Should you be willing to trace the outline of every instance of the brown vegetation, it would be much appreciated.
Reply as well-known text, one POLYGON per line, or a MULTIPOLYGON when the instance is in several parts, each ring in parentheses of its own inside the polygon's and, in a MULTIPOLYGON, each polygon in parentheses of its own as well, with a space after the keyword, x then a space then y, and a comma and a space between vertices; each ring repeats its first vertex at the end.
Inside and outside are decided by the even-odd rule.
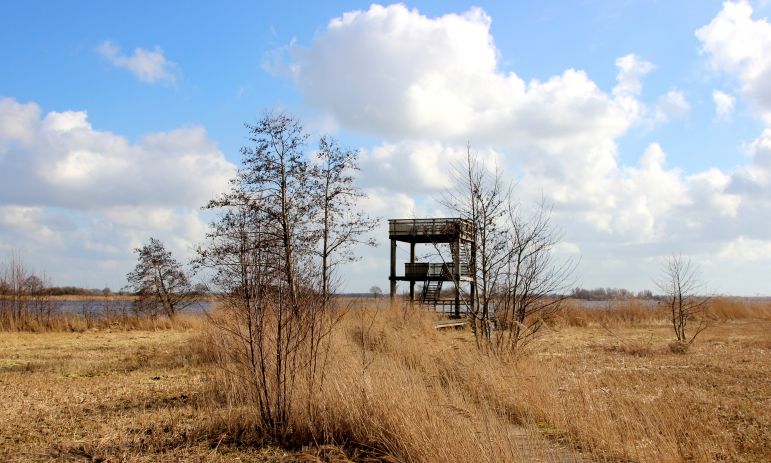
POLYGON ((289 433, 283 450, 272 445, 260 428, 255 399, 239 379, 222 368, 223 345, 208 325, 192 317, 161 330, 139 331, 92 330, 81 333, 0 333, 0 457, 4 460, 94 459, 142 461, 175 460, 325 461, 619 461, 652 462, 723 461, 768 461, 771 456, 771 386, 767 372, 771 370, 771 304, 750 304, 739 300, 721 299, 714 302, 711 316, 724 320, 703 333, 684 356, 670 352, 671 326, 664 310, 636 303, 604 310, 569 307, 543 331, 543 335, 513 358, 492 358, 478 352, 468 331, 436 331, 431 313, 387 307, 349 310, 334 333, 323 389, 314 391, 317 414, 303 405, 309 392, 299 385, 289 417, 289 433))

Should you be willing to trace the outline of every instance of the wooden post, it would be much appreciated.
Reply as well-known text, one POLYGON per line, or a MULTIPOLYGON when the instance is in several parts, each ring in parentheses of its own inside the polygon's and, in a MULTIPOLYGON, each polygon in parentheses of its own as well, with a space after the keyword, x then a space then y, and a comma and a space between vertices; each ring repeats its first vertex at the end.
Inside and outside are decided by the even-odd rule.
POLYGON ((461 240, 460 235, 455 239, 457 240, 452 250, 453 254, 452 256, 453 262, 453 277, 455 285, 455 317, 460 319, 460 252, 461 240))
MULTIPOLYGON (((415 298, 415 279, 410 280, 409 286, 409 292, 410 302, 413 303, 415 298)), ((415 263, 415 243, 411 241, 410 246, 410 263, 413 264, 415 263)))
POLYGON ((478 309, 476 302, 477 293, 476 292, 477 271, 476 266, 476 244, 475 240, 471 242, 471 250, 469 258, 469 271, 471 276, 470 289, 470 309, 472 313, 476 313, 478 309))
POLYGON ((397 245, 395 239, 391 239, 390 269, 390 297, 393 301, 396 295, 396 251, 397 245))

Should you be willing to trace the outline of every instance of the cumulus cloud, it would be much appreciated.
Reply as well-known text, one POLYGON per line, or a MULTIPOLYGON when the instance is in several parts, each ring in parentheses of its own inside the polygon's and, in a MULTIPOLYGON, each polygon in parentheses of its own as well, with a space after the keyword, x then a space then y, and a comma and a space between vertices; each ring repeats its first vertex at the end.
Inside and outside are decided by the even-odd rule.
POLYGON ((767 123, 771 123, 771 52, 771 24, 765 19, 753 19, 753 8, 746 0, 737 2, 725 2, 722 9, 711 22, 696 31, 696 36, 702 43, 702 51, 709 56, 712 67, 717 71, 731 74, 737 78, 741 86, 742 93, 752 105, 763 117, 767 123))
POLYGON ((61 244, 61 236, 56 230, 63 224, 57 224, 48 217, 46 217, 44 209, 40 207, 27 207, 11 205, 0 205, 0 227, 3 231, 2 235, 6 238, 14 237, 15 239, 2 240, 9 244, 20 240, 29 241, 40 244, 44 244, 49 246, 61 244))
POLYGON ((84 111, 51 112, 43 115, 35 103, 21 104, 11 99, 0 99, 0 119, 4 122, 0 145, 0 190, 0 203, 33 206, 55 206, 73 209, 94 209, 127 204, 149 204, 169 206, 197 207, 217 193, 225 189, 234 169, 201 127, 189 127, 144 136, 138 143, 130 143, 125 137, 92 128, 84 111))
POLYGON ((719 90, 713 90, 712 96, 715 106, 715 114, 718 119, 729 119, 734 111, 736 100, 734 96, 719 90))
POLYGON ((641 100, 644 77, 655 69, 655 65, 632 53, 616 59, 617 81, 609 93, 600 89, 583 70, 570 69, 543 80, 524 81, 515 73, 498 70, 499 52, 490 33, 491 18, 479 8, 432 18, 401 5, 372 5, 368 10, 348 12, 330 21, 307 48, 292 42, 287 48, 291 60, 283 65, 283 74, 292 77, 305 99, 344 127, 381 136, 387 141, 363 153, 363 182, 375 187, 420 194, 436 192, 451 185, 448 166, 463 157, 465 141, 511 171, 519 172, 520 190, 524 196, 544 196, 555 204, 555 212, 622 241, 647 243, 667 235, 666 218, 679 209, 698 203, 713 206, 717 216, 735 209, 735 201, 719 190, 728 184, 727 175, 721 184, 712 176, 691 179, 676 169, 666 168, 664 150, 654 142, 642 156, 638 167, 619 166, 617 141, 633 124, 683 117, 691 108, 683 92, 675 88, 659 98, 651 117, 641 100), (697 198, 690 189, 692 181, 707 198, 697 198))
POLYGON ((647 61, 641 59, 632 53, 616 59, 616 66, 618 67, 617 84, 613 91, 616 94, 621 94, 640 95, 642 91, 642 78, 655 69, 655 65, 647 61))
POLYGON ((206 226, 199 209, 202 204, 226 189, 235 169, 201 127, 190 127, 146 135, 134 143, 119 135, 92 127, 85 111, 43 112, 36 103, 22 103, 4 97, 0 101, 0 247, 0 251, 9 251, 11 246, 34 258, 40 270, 47 270, 56 281, 62 284, 88 284, 81 277, 97 286, 109 284, 115 288, 122 286, 122 270, 128 271, 134 258, 130 251, 152 236, 160 238, 181 258, 188 256, 194 243, 203 238, 206 226), (62 269, 62 260, 72 267, 62 269), (114 270, 100 277, 106 268, 114 270))
MULTIPOLYGON (((462 13, 430 17, 401 5, 372 5, 369 9, 349 12, 331 20, 306 47, 293 42, 265 58, 272 73, 292 79, 303 97, 337 128, 362 132, 382 138, 382 143, 362 151, 362 182, 387 216, 403 216, 411 198, 414 214, 442 213, 430 198, 452 183, 449 167, 465 155, 465 144, 516 176, 518 198, 524 203, 544 197, 554 205, 555 223, 567 231, 568 250, 580 249, 595 265, 611 265, 611 257, 599 258, 599 253, 633 255, 635 269, 650 268, 649 256, 666 255, 675 250, 712 257, 743 232, 753 239, 763 239, 768 220, 752 215, 753 208, 767 211, 756 191, 771 192, 771 169, 766 169, 765 141, 760 139, 751 146, 752 162, 728 172, 716 168, 689 173, 667 164, 666 148, 652 141, 635 165, 620 164, 618 141, 635 125, 647 126, 685 117, 692 108, 684 91, 675 87, 648 105, 643 100, 645 77, 657 67, 633 52, 616 59, 616 83, 611 89, 602 89, 581 69, 569 69, 541 80, 526 81, 514 73, 499 69, 500 53, 489 30, 493 19, 477 7, 462 13), (387 206, 396 196, 404 200, 387 206)), ((762 109, 769 47, 765 41, 767 22, 752 20, 748 3, 727 3, 715 19, 696 33, 716 70, 736 73, 742 85, 742 95, 755 99, 756 106, 762 109)), ((717 116, 728 117, 736 104, 731 94, 714 92, 717 116)), ((615 265, 631 265, 628 259, 618 259, 615 265)))
POLYGON ((771 240, 760 240, 752 239, 741 236, 736 239, 726 244, 720 251, 718 255, 721 260, 748 262, 767 260, 771 260, 771 240))
POLYGON ((120 48, 116 45, 109 41, 104 41, 97 47, 97 51, 114 66, 120 68, 128 70, 137 77, 140 81, 153 84, 159 82, 174 83, 176 79, 174 71, 176 64, 171 61, 167 60, 162 49, 158 45, 152 50, 147 50, 137 47, 131 55, 122 54, 120 48))
POLYGON ((771 128, 766 128, 759 138, 752 142, 748 149, 751 159, 751 163, 741 167, 734 173, 730 187, 733 192, 749 195, 757 198, 762 197, 771 199, 771 128))
MULTIPOLYGON (((292 62, 286 66, 307 101, 334 116, 342 126, 397 139, 410 138, 430 138, 465 142, 469 137, 507 142, 525 137, 548 143, 559 141, 567 143, 590 132, 612 137, 624 131, 635 118, 635 107, 600 90, 583 71, 570 69, 545 81, 525 81, 513 73, 504 73, 498 70, 498 53, 489 30, 492 19, 480 9, 473 8, 462 14, 449 14, 436 18, 429 18, 402 5, 373 5, 367 10, 347 13, 329 22, 326 29, 315 38, 310 48, 290 47, 292 62)), ((633 77, 624 77, 630 83, 633 77)))
MULTIPOLYGON (((336 119, 339 126, 381 136, 388 141, 365 152, 366 162, 378 165, 377 174, 365 181, 413 192, 435 191, 449 185, 447 166, 464 153, 467 140, 480 153, 495 153, 504 168, 523 169, 523 184, 531 186, 536 196, 545 191, 561 207, 568 208, 580 205, 586 209, 607 203, 611 178, 618 171, 616 139, 642 118, 644 109, 639 99, 643 78, 655 66, 633 54, 619 58, 617 83, 610 93, 601 90, 583 70, 569 69, 543 80, 525 81, 515 74, 498 70, 499 53, 490 32, 491 18, 481 9, 473 8, 464 13, 430 18, 402 5, 372 6, 367 11, 354 11, 333 19, 308 48, 290 45, 290 62, 283 66, 310 104, 336 119)), ((684 98, 671 102, 669 110, 683 112, 684 98)))
POLYGON ((684 94, 681 90, 673 89, 658 99, 656 120, 665 121, 671 118, 681 118, 687 114, 690 109, 690 105, 686 99, 684 94))
MULTIPOLYGON (((387 142, 362 151, 360 181, 365 185, 378 188, 388 188, 394 191, 410 194, 434 194, 453 186, 453 168, 466 161, 467 147, 462 145, 444 144, 437 141, 403 141, 391 143, 387 142)), ((505 162, 501 154, 488 147, 479 149, 475 147, 471 149, 474 156, 491 170, 505 162)))

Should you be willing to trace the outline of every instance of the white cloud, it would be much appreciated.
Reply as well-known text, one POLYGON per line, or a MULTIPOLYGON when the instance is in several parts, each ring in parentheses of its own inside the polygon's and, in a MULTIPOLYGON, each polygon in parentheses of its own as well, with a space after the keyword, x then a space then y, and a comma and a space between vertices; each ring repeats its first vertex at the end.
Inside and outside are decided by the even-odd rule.
MULTIPOLYGON (((467 150, 466 146, 445 144, 435 141, 405 141, 396 143, 384 143, 369 149, 363 150, 361 154, 361 168, 360 181, 366 186, 385 188, 408 194, 417 194, 436 193, 453 186, 452 171, 454 166, 465 161, 467 150)), ((490 169, 505 162, 500 154, 489 148, 472 147, 472 154, 490 169)))
POLYGON ((673 89, 658 99, 656 119, 663 122, 672 118, 681 118, 687 114, 690 109, 690 105, 687 101, 683 92, 679 90, 673 89))
POLYGON ((771 128, 767 128, 749 147, 749 153, 752 158, 751 164, 741 167, 734 173, 730 187, 732 191, 745 194, 750 196, 771 198, 771 128))
POLYGON ((719 90, 713 90, 712 96, 715 106, 715 114, 718 119, 729 119, 731 116, 735 108, 736 99, 734 96, 719 90))
POLYGON ((745 262, 750 262, 767 260, 771 260, 771 240, 756 240, 741 236, 723 246, 718 255, 721 260, 745 262))
POLYGON ((642 78, 655 69, 655 65, 649 62, 642 60, 634 54, 629 54, 616 59, 616 65, 619 70, 617 76, 617 84, 613 91, 616 94, 626 94, 638 96, 642 93, 642 78))
MULTIPOLYGON (((50 223, 46 223, 44 209, 39 207, 26 207, 10 205, 0 205, 0 229, 4 230, 6 237, 14 236, 18 239, 22 239, 50 246, 51 245, 61 244, 61 237, 50 223)), ((12 242, 9 239, 7 243, 12 242)))
POLYGON ((32 141, 36 129, 36 125, 39 123, 40 111, 39 107, 34 103, 22 104, 10 98, 0 97, 0 155, 7 151, 11 142, 28 143, 32 141))
POLYGON ((171 83, 175 82, 176 78, 174 71, 176 64, 171 61, 167 60, 162 49, 158 45, 152 50, 147 50, 140 48, 135 48, 131 56, 122 54, 119 47, 109 41, 104 41, 97 48, 98 52, 112 64, 119 68, 127 69, 137 77, 141 82, 152 83, 162 82, 171 83))
POLYGON ((35 103, 21 104, 11 99, 0 99, 0 251, 17 249, 34 261, 37 269, 47 271, 58 284, 70 284, 121 287, 124 273, 130 269, 135 259, 131 251, 152 236, 159 238, 181 259, 188 257, 194 244, 203 238, 206 225, 199 208, 207 201, 226 189, 235 169, 201 127, 191 127, 146 135, 136 143, 130 143, 125 137, 93 128, 83 111, 51 112, 44 115, 35 103), (105 274, 105 267, 115 270, 105 274))
MULTIPOLYGON (((569 69, 541 80, 525 81, 514 72, 499 69, 500 56, 490 32, 491 18, 479 8, 431 18, 402 5, 372 6, 366 10, 346 13, 330 22, 307 47, 292 43, 268 57, 272 73, 292 78, 304 99, 335 127, 368 133, 383 140, 374 147, 363 150, 361 181, 369 188, 370 204, 387 217, 442 214, 432 197, 452 182, 448 166, 464 155, 467 140, 474 150, 500 164, 517 183, 516 198, 526 205, 543 197, 554 204, 554 223, 565 232, 565 253, 580 250, 590 278, 607 277, 608 273, 635 275, 656 270, 653 257, 679 252, 722 263, 711 268, 712 274, 738 287, 747 284, 720 272, 740 262, 716 259, 725 247, 739 236, 754 240, 771 240, 771 137, 764 135, 751 145, 752 162, 731 170, 709 169, 690 173, 667 164, 666 148, 652 140, 635 165, 622 165, 619 159, 619 141, 635 124, 644 128, 686 116, 691 109, 690 93, 676 87, 645 105, 643 79, 657 67, 633 52, 616 59, 616 85, 602 90, 582 69, 569 69)), ((728 3, 712 23, 696 33, 716 69, 737 74, 742 95, 750 99, 757 110, 771 114, 771 99, 765 107, 763 96, 771 79, 762 78, 769 60, 765 21, 753 21, 747 3, 728 3)), ((732 94, 714 93, 717 117, 728 117, 736 105, 732 94)), ((379 250, 375 253, 387 260, 387 250, 379 250)), ((640 276, 618 277, 634 280, 640 276)))
POLYGON ((548 144, 560 143, 567 144, 586 136, 613 137, 624 131, 637 116, 637 107, 630 105, 627 96, 616 98, 601 91, 583 71, 569 69, 544 81, 524 81, 514 73, 504 73, 498 70, 498 52, 489 31, 491 20, 481 9, 473 8, 462 14, 449 14, 436 18, 429 18, 402 5, 381 6, 373 5, 366 11, 350 12, 332 20, 321 34, 317 35, 310 48, 290 47, 292 61, 286 67, 308 102, 334 116, 342 126, 385 136, 392 139, 429 138, 463 143, 468 139, 512 143, 522 138, 548 144))
POLYGON ((666 167, 663 148, 652 142, 636 167, 619 166, 617 141, 635 123, 653 123, 685 116, 691 108, 683 91, 675 88, 659 98, 651 116, 641 100, 644 79, 656 66, 633 53, 617 58, 617 83, 610 92, 602 91, 582 70, 570 69, 546 79, 526 82, 513 72, 505 73, 498 69, 499 53, 490 32, 491 18, 477 7, 462 13, 430 18, 402 5, 371 6, 368 10, 350 12, 330 21, 307 48, 289 44, 290 62, 285 64, 282 73, 292 77, 305 99, 328 117, 334 117, 340 127, 372 133, 387 140, 380 145, 364 152, 362 182, 373 187, 416 195, 434 194, 450 184, 448 165, 463 156, 467 139, 475 150, 494 156, 509 172, 519 172, 518 194, 528 199, 544 196, 554 203, 557 220, 585 239, 601 239, 630 244, 658 243, 672 239, 671 232, 710 234, 710 226, 720 218, 738 214, 741 198, 727 191, 731 176, 715 170, 687 176, 679 170, 666 167))
POLYGON ((578 255, 581 251, 580 247, 576 244, 571 242, 563 241, 556 244, 553 250, 556 254, 574 255, 578 255))
MULTIPOLYGON (((450 184, 448 165, 464 155, 467 140, 481 155, 500 159, 503 169, 523 169, 523 187, 536 197, 544 193, 560 207, 587 209, 607 206, 618 172, 616 139, 643 116, 644 107, 637 98, 641 92, 642 78, 655 67, 632 53, 617 60, 618 83, 611 93, 604 92, 581 70, 570 69, 546 79, 526 82, 515 74, 498 70, 499 53, 490 34, 490 17, 475 7, 465 13, 429 18, 402 5, 383 6, 373 5, 368 10, 351 12, 330 21, 326 29, 316 36, 310 48, 290 45, 292 59, 283 69, 292 77, 307 101, 335 119, 341 127, 368 132, 386 138, 383 144, 364 153, 363 172, 363 181, 369 185, 422 194, 440 190, 450 184)), ((686 104, 682 97, 669 108, 681 112, 686 104)))
POLYGON ((721 11, 709 24, 696 31, 696 36, 702 43, 702 51, 709 55, 711 64, 715 70, 735 75, 739 80, 743 94, 753 106, 764 118, 767 123, 771 123, 771 52, 771 24, 765 19, 754 20, 752 6, 745 1, 725 2, 721 11))
POLYGON ((81 111, 51 112, 41 118, 40 109, 33 103, 22 105, 8 99, 0 101, 0 120, 12 120, 0 141, 0 179, 0 203, 39 206, 56 206, 74 209, 94 209, 127 204, 150 204, 168 206, 198 207, 217 193, 225 190, 235 168, 223 155, 201 127, 191 127, 147 135, 134 145, 120 135, 94 129, 88 122, 86 113, 81 111))

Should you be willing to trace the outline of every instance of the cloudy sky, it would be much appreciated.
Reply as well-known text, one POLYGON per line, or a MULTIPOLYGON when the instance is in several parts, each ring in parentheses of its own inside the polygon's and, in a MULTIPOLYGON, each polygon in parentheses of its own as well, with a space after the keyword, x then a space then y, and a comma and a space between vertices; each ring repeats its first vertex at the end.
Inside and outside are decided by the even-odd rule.
MULTIPOLYGON (((302 119, 311 134, 328 133, 361 151, 360 187, 368 194, 362 206, 382 218, 443 215, 434 198, 451 185, 448 169, 470 143, 475 154, 504 168, 524 206, 544 197, 553 205, 554 221, 563 237, 557 257, 578 259, 577 284, 586 287, 650 288, 663 258, 674 253, 686 254, 701 266, 703 278, 715 293, 771 295, 771 23, 771 2, 587 0, 572 2, 415 2, 389 5, 352 2, 131 2, 1 2, 0 18, 0 256, 18 251, 30 266, 49 275, 55 284, 121 288, 135 261, 131 251, 150 236, 161 238, 181 260, 203 236, 209 219, 199 207, 224 188, 240 162, 238 148, 247 142, 243 122, 253 121, 267 109, 285 110, 302 119)), ((360 250, 364 259, 342 270, 346 291, 366 291, 372 284, 387 287, 387 235, 385 225, 379 227, 380 248, 360 250)))

